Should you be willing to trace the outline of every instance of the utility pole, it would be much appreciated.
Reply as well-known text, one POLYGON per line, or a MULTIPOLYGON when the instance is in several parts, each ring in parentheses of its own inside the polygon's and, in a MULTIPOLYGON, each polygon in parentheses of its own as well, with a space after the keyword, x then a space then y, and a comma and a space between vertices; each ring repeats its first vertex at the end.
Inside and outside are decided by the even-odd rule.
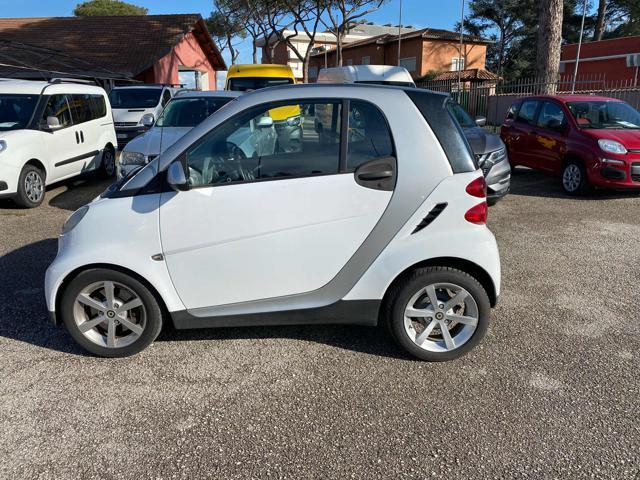
POLYGON ((573 75, 571 93, 573 94, 575 91, 575 87, 577 78, 578 68, 580 57, 581 47, 583 35, 585 18, 586 14, 587 6, 587 0, 584 0, 583 7, 583 11, 581 27, 580 32, 576 58, 574 67, 574 71, 573 75))
POLYGON ((399 0, 399 15, 398 36, 398 51, 397 66, 400 66, 401 60, 401 46, 402 24, 402 11, 403 1, 399 0))

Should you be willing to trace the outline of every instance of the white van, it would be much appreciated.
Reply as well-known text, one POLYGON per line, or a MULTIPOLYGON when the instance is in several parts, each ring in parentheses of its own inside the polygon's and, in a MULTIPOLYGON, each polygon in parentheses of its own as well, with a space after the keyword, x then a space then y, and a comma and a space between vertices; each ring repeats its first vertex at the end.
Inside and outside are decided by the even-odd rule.
POLYGON ((383 65, 359 65, 355 66, 347 66, 321 69, 317 79, 317 83, 357 83, 389 85, 408 87, 415 87, 415 84, 410 74, 406 69, 402 67, 383 65))
POLYGON ((107 177, 115 174, 115 153, 116 137, 108 98, 104 89, 98 86, 57 79, 50 82, 0 79, 0 197, 12 197, 21 207, 34 208, 43 202, 46 185, 78 175, 85 172, 100 169, 107 177))
POLYGON ((109 95, 119 148, 122 149, 128 142, 148 129, 159 116, 166 105, 179 89, 163 85, 142 84, 116 87, 111 90, 109 95))

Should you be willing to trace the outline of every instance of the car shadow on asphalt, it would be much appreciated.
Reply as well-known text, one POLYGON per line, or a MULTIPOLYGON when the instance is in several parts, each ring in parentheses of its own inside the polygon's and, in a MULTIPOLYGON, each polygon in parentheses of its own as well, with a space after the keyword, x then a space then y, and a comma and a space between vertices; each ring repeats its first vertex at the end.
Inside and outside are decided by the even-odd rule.
MULTIPOLYGON (((0 257, 0 277, 3 281, 3 287, 0 291, 0 336, 39 347, 81 356, 90 356, 75 343, 63 327, 53 325, 49 319, 43 290, 45 270, 55 257, 57 249, 57 239, 45 239, 14 250, 0 257)), ((166 325, 157 341, 164 342, 201 341, 241 339, 287 339, 324 344, 338 348, 373 355, 395 358, 410 359, 394 344, 384 328, 363 327, 344 325, 282 326, 181 330, 176 330, 170 325, 166 325)))
POLYGON ((602 189, 592 190, 589 194, 585 195, 572 196, 565 193, 561 185, 561 181, 559 177, 539 171, 522 167, 518 167, 512 172, 511 179, 511 186, 509 195, 516 195, 547 198, 556 198, 578 200, 599 200, 633 198, 640 196, 640 189, 623 191, 602 189))

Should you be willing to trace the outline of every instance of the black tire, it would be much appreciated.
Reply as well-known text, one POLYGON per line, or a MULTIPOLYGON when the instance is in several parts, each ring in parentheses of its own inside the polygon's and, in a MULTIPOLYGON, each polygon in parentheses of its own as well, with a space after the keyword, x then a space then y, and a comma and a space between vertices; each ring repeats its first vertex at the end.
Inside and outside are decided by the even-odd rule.
POLYGON ((582 162, 578 160, 569 160, 564 166, 562 170, 561 181, 562 188, 566 194, 574 196, 584 195, 589 193, 591 188, 589 184, 586 170, 582 162), (571 180, 567 178, 571 176, 571 180), (573 180, 577 177, 577 180, 573 180))
POLYGON ((14 200, 18 206, 25 208, 35 208, 42 204, 45 196, 45 183, 46 175, 44 171, 33 165, 29 164, 24 166, 19 176, 17 192, 14 198, 14 200), (39 179, 41 189, 39 197, 34 199, 33 190, 28 193, 26 183, 27 177, 39 179))
POLYGON ((107 146, 103 151, 100 168, 100 173, 102 177, 109 178, 115 176, 116 172, 116 163, 115 152, 111 146, 107 146))
POLYGON ((60 311, 63 323, 75 341, 87 351, 97 356, 113 358, 130 356, 138 353, 150 345, 157 337, 162 329, 163 319, 162 310, 158 301, 149 288, 134 278, 117 270, 101 269, 90 269, 82 272, 71 281, 63 291, 60 303, 60 311), (146 315, 146 323, 140 336, 131 344, 121 347, 105 347, 97 344, 88 339, 79 329, 74 318, 74 305, 77 297, 84 288, 95 282, 112 281, 121 284, 135 292, 142 302, 146 315))
POLYGON ((489 323, 491 307, 487 292, 475 278, 463 271, 448 267, 440 266, 434 266, 417 269, 395 286, 390 294, 385 315, 389 331, 396 342, 399 346, 418 359, 435 362, 452 360, 463 356, 475 347, 482 339, 486 333, 489 323), (439 352, 428 351, 417 345, 408 335, 404 326, 404 318, 405 308, 412 296, 422 288, 435 283, 452 283, 465 289, 474 299, 478 307, 478 320, 476 328, 469 340, 459 347, 449 351, 439 352))

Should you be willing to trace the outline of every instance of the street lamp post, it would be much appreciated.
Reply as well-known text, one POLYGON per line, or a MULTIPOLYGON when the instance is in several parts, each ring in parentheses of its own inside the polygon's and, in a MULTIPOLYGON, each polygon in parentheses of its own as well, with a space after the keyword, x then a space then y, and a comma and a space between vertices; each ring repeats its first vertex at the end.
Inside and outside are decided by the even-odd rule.
POLYGON ((571 93, 573 94, 575 91, 575 87, 577 78, 578 68, 580 57, 581 47, 583 35, 584 25, 587 7, 587 0, 584 0, 583 7, 583 11, 581 27, 580 32, 576 58, 573 75, 571 93))
POLYGON ((403 4, 402 0, 400 0, 399 3, 399 14, 398 35, 398 52, 397 65, 400 66, 401 60, 401 46, 402 24, 402 8, 403 4))

